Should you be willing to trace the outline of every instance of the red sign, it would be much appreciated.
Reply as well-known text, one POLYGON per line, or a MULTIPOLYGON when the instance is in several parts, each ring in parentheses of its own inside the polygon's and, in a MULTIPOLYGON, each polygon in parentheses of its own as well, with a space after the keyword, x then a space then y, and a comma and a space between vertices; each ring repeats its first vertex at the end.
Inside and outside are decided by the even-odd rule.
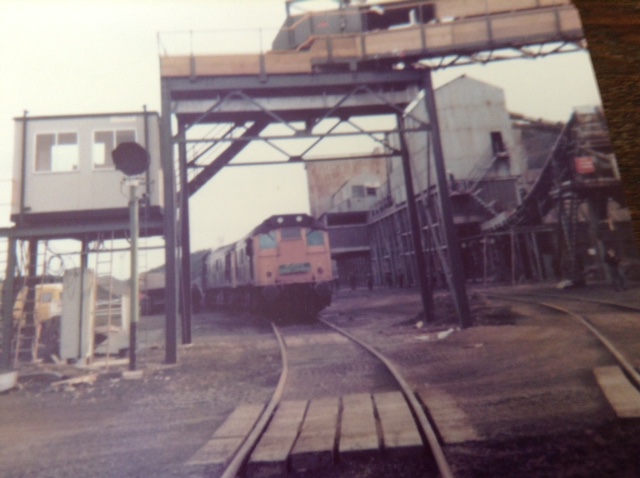
POLYGON ((589 156, 578 157, 574 158, 574 163, 577 174, 591 174, 596 172, 595 163, 594 158, 589 156))

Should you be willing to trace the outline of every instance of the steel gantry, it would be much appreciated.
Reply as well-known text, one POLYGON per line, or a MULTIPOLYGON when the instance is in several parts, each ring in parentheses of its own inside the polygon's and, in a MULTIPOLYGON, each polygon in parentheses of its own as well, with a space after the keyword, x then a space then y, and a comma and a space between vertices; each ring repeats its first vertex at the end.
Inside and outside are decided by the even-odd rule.
MULTIPOLYGON (((165 239, 166 305, 166 362, 177 361, 177 318, 180 305, 183 343, 191 341, 190 294, 189 198, 224 167, 241 165, 233 160, 251 144, 262 143, 274 151, 274 158, 260 158, 259 164, 299 163, 341 159, 334 156, 311 156, 327 139, 367 137, 380 145, 380 153, 361 155, 368 158, 402 157, 407 154, 402 143, 392 142, 388 138, 425 134, 433 148, 440 203, 432 215, 422 213, 422 227, 414 214, 410 214, 415 249, 422 247, 416 238, 422 229, 442 231, 433 240, 448 267, 451 286, 463 326, 467 325, 466 298, 455 233, 450 223, 447 188, 431 82, 431 69, 471 63, 485 63, 505 59, 544 56, 583 48, 583 35, 578 12, 568 0, 397 1, 380 0, 377 4, 340 3, 340 9, 288 16, 270 51, 244 55, 164 54, 160 57, 162 113, 160 117, 163 196, 162 216, 154 218, 152 236, 163 230, 165 239), (405 110, 420 90, 424 90, 429 119, 413 122, 405 110), (356 117, 394 116, 397 121, 391 126, 363 127, 356 117), (295 142, 306 141, 305 146, 294 151, 282 146, 283 141, 295 142)), ((114 230, 114 224, 98 220, 87 226, 81 221, 73 227, 41 225, 34 227, 22 224, 1 234, 8 237, 7 272, 13 278, 15 241, 23 238, 76 237, 88 242, 91 235, 114 230)), ((5 304, 4 322, 5 338, 11 321, 5 304)), ((347 153, 343 159, 355 158, 347 153)))
MULTIPOLYGON (((167 316, 167 362, 176 361, 178 307, 181 303, 183 341, 190 340, 190 293, 189 198, 224 167, 252 164, 284 164, 296 162, 352 159, 310 155, 328 138, 367 136, 382 146, 381 153, 365 157, 382 158, 407 155, 406 145, 389 142, 387 138, 422 133, 430 136, 438 189, 438 227, 428 224, 425 229, 440 231, 434 242, 443 243, 451 288, 463 328, 470 323, 459 249, 454 231, 431 80, 431 69, 468 63, 482 63, 520 57, 535 57, 583 49, 583 35, 577 10, 567 0, 521 0, 506 2, 480 2, 414 1, 382 2, 378 5, 340 5, 340 9, 288 16, 269 52, 239 55, 161 55, 163 165, 164 170, 167 316), (408 129, 405 109, 422 89, 429 119, 418 121, 417 129, 408 129), (240 163, 232 160, 256 142, 269 146, 275 157, 240 163), (363 128, 354 118, 381 115, 395 116, 399 120, 392 127, 363 128), (283 141, 295 142, 306 141, 305 146, 293 152, 282 145, 283 141)), ((419 214, 410 214, 415 253, 421 255, 419 214)), ((427 311, 429 292, 423 284, 423 302, 427 311)))
MULTIPOLYGON (((181 226, 167 236, 167 276, 172 268, 181 269, 180 276, 182 280, 172 292, 173 281, 167 281, 168 337, 175 337, 176 330, 171 327, 177 320, 177 302, 170 299, 180 295, 183 315, 189 312, 189 256, 188 198, 194 194, 212 177, 235 158, 244 149, 254 143, 268 144, 275 156, 236 165, 288 164, 293 162, 346 160, 363 157, 350 155, 340 156, 315 154, 321 144, 329 138, 369 138, 382 147, 379 153, 367 154, 367 158, 409 157, 405 146, 397 147, 389 141, 390 136, 402 137, 409 132, 434 135, 431 124, 422 120, 418 126, 407 131, 403 118, 406 106, 414 100, 419 89, 430 86, 430 72, 426 70, 391 71, 384 72, 362 72, 320 73, 312 75, 280 75, 267 77, 171 78, 163 78, 163 104, 173 112, 177 126, 177 134, 165 135, 172 138, 168 150, 177 150, 177 157, 168 160, 177 176, 175 193, 170 192, 171 183, 165 183, 167 218, 167 225, 177 223, 181 226), (386 129, 377 122, 363 127, 356 118, 389 115, 400 118, 396 124, 386 129), (280 144, 285 140, 306 142, 293 153, 280 144), (269 126, 280 126, 271 134, 269 126), (176 217, 171 219, 171 211, 175 211, 176 217)), ((188 320, 183 317, 184 331, 189 328, 188 320)), ((171 354, 167 360, 176 360, 171 354)))

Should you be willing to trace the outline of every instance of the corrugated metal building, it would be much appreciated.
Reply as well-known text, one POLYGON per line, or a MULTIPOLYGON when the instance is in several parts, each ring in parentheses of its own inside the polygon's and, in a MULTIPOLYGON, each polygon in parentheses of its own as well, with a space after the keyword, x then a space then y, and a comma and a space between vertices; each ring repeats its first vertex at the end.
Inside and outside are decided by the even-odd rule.
MULTIPOLYGON (((504 92, 499 88, 463 75, 435 90, 442 145, 449 182, 454 220, 460 238, 480 233, 480 224, 499 213, 515 209, 519 203, 519 179, 523 170, 527 168, 525 154, 506 107, 504 92)), ((388 197, 383 197, 371 213, 369 223, 373 240, 372 251, 373 268, 377 282, 388 282, 391 276, 392 284, 398 284, 402 276, 406 285, 415 282, 417 275, 406 205, 406 191, 400 157, 389 160, 388 197)), ((434 201, 437 190, 429 134, 422 132, 407 132, 405 136, 410 155, 414 190, 418 193, 420 220, 424 232, 431 221, 437 231, 439 213, 434 201)), ((442 244, 434 244, 432 236, 424 233, 423 244, 431 253, 429 258, 436 283, 444 280, 444 271, 440 270, 438 255, 442 253, 442 244)), ((429 123, 424 102, 419 96, 404 125, 409 131, 421 122, 429 123)), ((471 253, 467 254, 463 243, 462 257, 468 276, 473 276, 477 260, 471 253)), ((396 145, 399 138, 390 138, 396 145)))
MULTIPOLYGON (((502 213, 506 214, 518 207, 526 188, 523 180, 530 169, 536 169, 537 163, 528 163, 533 149, 538 156, 546 157, 553 145, 552 137, 556 128, 540 127, 534 122, 523 125, 523 116, 511 116, 507 110, 504 92, 500 88, 464 75, 436 89, 435 93, 440 125, 440 132, 450 189, 455 224, 459 237, 473 237, 480 233, 482 223, 502 213)), ((326 224, 332 229, 332 247, 341 277, 357 271, 359 284, 364 284, 366 274, 371 271, 377 284, 409 285, 418 281, 406 202, 406 193, 401 158, 395 157, 387 160, 309 164, 308 169, 312 209, 317 218, 324 214, 326 224), (330 202, 355 184, 347 179, 360 176, 367 171, 378 176, 382 182, 377 191, 377 200, 365 216, 358 201, 341 201, 339 207, 332 211, 330 202), (358 262, 347 262, 343 253, 348 249, 361 251, 358 262)), ((443 254, 443 244, 434 242, 438 235, 439 214, 435 199, 437 192, 430 135, 424 131, 408 131, 405 136, 411 160, 413 187, 416 192, 425 251, 431 251, 428 258, 434 281, 444 284, 444 273, 438 256, 443 254), (436 234, 426 234, 431 222, 436 234)), ((420 122, 429 123, 423 98, 419 94, 405 122, 406 130, 417 129, 420 122)), ((480 279, 483 273, 482 266, 472 250, 462 241, 462 256, 467 277, 480 279)), ((398 137, 389 137, 389 142, 399 149, 398 137)))

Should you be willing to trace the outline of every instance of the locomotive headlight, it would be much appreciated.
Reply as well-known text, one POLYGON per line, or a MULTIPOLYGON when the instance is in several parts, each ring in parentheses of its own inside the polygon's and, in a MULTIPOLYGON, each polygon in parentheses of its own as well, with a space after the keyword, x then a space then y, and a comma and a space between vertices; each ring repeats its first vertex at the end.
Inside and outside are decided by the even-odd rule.
POLYGON ((318 267, 317 271, 318 275, 322 275, 324 271, 322 267, 318 267))

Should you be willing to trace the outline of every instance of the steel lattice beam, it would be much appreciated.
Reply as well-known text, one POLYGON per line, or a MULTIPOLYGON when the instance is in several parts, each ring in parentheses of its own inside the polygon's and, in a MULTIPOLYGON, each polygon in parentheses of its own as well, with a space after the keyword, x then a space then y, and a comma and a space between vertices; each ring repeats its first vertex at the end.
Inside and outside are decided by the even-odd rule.
POLYGON ((249 137, 256 136, 268 126, 269 122, 265 120, 261 119, 253 123, 240 137, 235 139, 212 163, 207 166, 193 179, 188 184, 189 197, 196 193, 202 186, 225 166, 250 143, 249 137))

